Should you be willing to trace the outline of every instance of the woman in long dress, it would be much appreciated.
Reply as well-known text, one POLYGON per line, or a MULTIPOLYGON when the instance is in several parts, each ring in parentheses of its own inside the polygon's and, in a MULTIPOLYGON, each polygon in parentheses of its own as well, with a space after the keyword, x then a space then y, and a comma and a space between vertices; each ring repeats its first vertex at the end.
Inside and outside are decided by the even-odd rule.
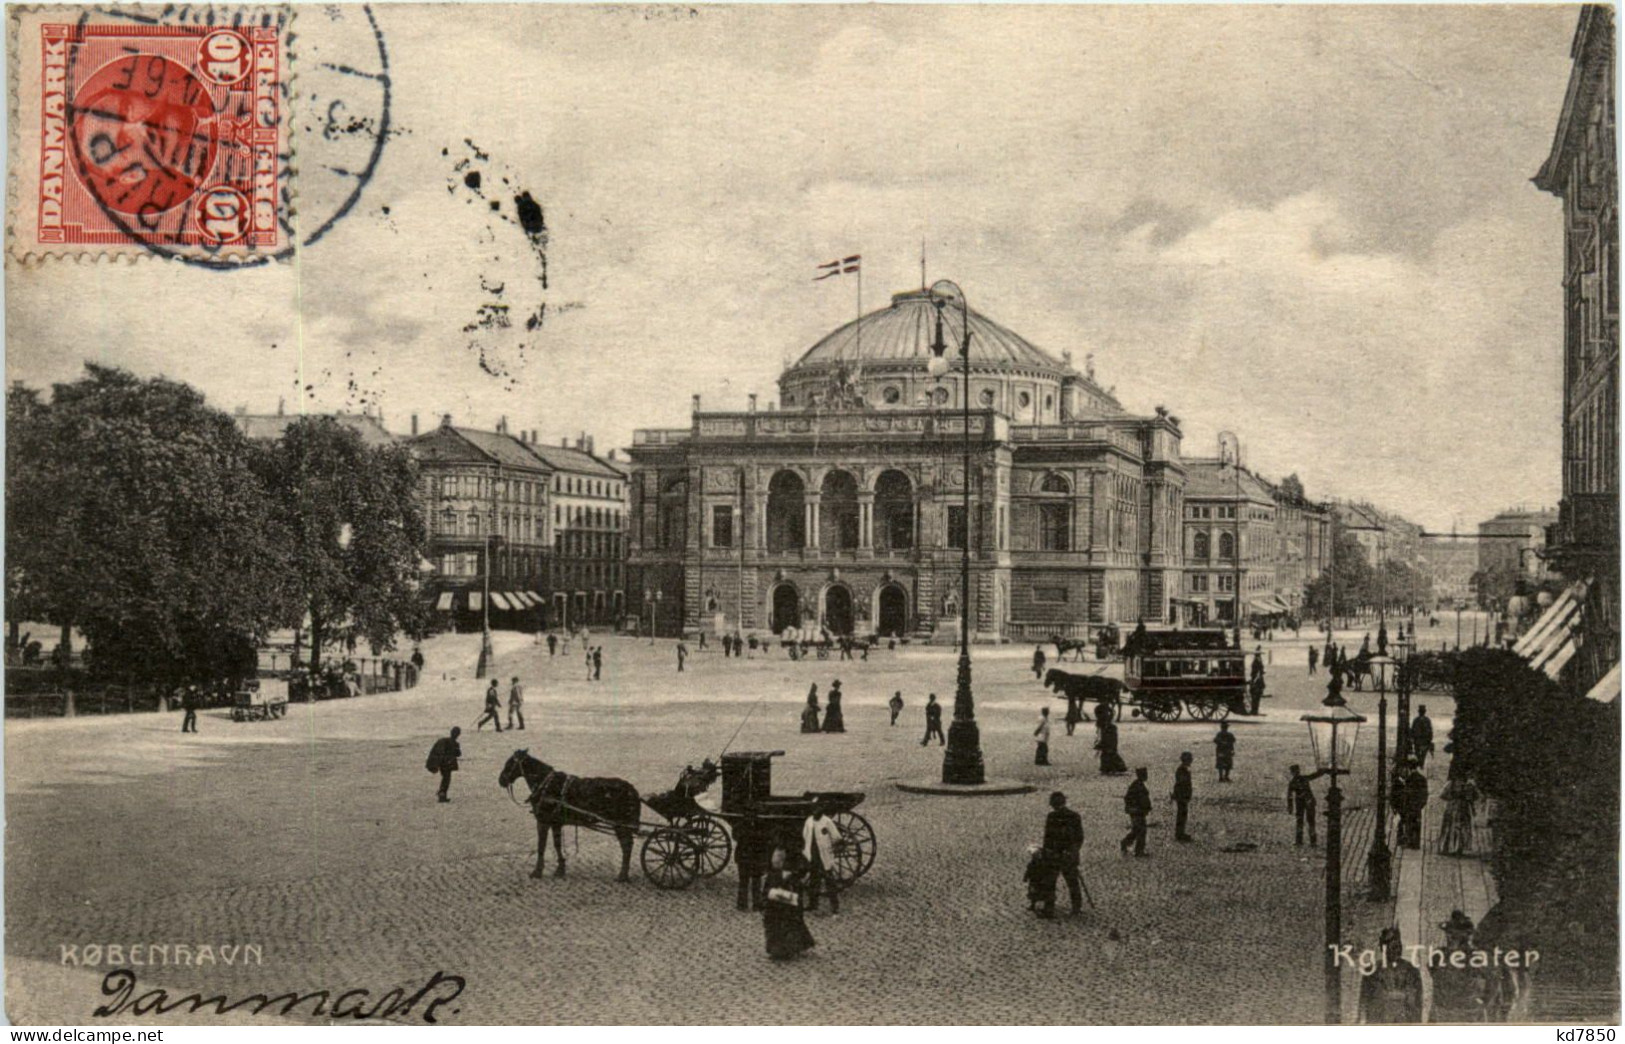
POLYGON ((777 960, 794 958, 816 944, 807 927, 802 907, 801 874, 788 869, 786 865, 787 854, 783 848, 775 848, 770 858, 770 868, 764 879, 762 912, 766 949, 769 958, 777 960))
POLYGON ((820 733, 819 713, 820 709, 816 683, 812 683, 809 691, 806 704, 801 717, 801 733, 820 733))
POLYGON ((842 711, 840 683, 837 679, 832 685, 827 695, 823 727, 824 733, 844 733, 844 719, 842 711))
POLYGON ((1127 773, 1127 765, 1118 752, 1118 733, 1112 710, 1109 704, 1101 702, 1098 707, 1096 716, 1097 736, 1096 748, 1099 752, 1099 772, 1103 775, 1114 775, 1127 773))

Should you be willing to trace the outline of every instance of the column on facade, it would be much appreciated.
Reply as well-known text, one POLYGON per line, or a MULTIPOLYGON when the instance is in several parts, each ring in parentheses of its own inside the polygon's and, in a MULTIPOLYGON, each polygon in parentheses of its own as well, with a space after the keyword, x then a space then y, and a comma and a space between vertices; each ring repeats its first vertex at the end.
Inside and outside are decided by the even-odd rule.
POLYGON ((875 495, 872 491, 862 491, 858 494, 860 515, 859 520, 859 549, 872 549, 874 545, 873 536, 873 514, 875 495))
POLYGON ((805 544, 808 549, 816 549, 820 547, 819 519, 821 503, 821 496, 817 493, 807 493, 805 497, 805 505, 806 519, 804 528, 805 538, 805 544))

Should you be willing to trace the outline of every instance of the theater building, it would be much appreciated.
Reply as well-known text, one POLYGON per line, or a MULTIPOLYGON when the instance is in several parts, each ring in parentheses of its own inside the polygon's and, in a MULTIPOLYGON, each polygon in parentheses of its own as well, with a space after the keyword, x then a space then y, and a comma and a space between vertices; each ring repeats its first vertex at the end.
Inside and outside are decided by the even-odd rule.
POLYGON ((1056 635, 1085 637, 1104 624, 1167 620, 1181 575, 1181 525, 1185 479, 1178 419, 1160 407, 1151 415, 1131 414, 1087 372, 971 309, 969 381, 957 361, 963 328, 958 301, 940 310, 928 290, 897 293, 888 305, 834 331, 807 350, 779 378, 779 403, 738 412, 706 412, 696 396, 689 427, 636 431, 631 453, 628 591, 661 636, 712 628, 777 633, 790 626, 951 641, 968 610, 976 641, 1037 640, 1056 635), (940 315, 952 369, 939 379, 928 371, 940 315), (960 590, 961 550, 971 542, 971 588, 960 590), (972 467, 963 467, 966 396, 972 467), (967 481, 973 494, 969 519, 962 503, 967 481))

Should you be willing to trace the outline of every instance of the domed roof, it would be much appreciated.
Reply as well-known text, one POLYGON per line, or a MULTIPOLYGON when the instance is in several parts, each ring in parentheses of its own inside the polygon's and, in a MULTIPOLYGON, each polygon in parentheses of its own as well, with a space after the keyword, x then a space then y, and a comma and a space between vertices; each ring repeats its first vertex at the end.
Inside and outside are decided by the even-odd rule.
MULTIPOLYGON (((893 295, 890 306, 843 325, 816 343, 789 369, 793 370, 858 363, 926 363, 932 356, 931 345, 935 337, 937 311, 930 291, 918 290, 893 295)), ((985 369, 1033 368, 1066 373, 1070 368, 1012 331, 971 309, 971 367, 985 369)), ((942 309, 943 335, 949 360, 957 360, 962 335, 961 312, 957 301, 951 301, 942 309)))

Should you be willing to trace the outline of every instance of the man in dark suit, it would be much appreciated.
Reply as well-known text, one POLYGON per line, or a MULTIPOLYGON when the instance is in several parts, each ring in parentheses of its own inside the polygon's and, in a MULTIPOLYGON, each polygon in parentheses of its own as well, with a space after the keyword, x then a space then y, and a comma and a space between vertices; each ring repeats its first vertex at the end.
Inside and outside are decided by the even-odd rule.
POLYGON ((1187 833, 1188 808, 1193 796, 1193 786, 1190 766, 1194 756, 1189 752, 1183 752, 1180 757, 1180 765, 1175 769, 1173 790, 1171 796, 1176 808, 1176 842, 1189 842, 1194 839, 1187 833))
POLYGON ((197 713, 198 695, 195 686, 189 685, 182 690, 181 702, 184 713, 182 732, 197 733, 197 713))
POLYGON ((1148 770, 1141 766, 1135 770, 1135 779, 1129 786, 1125 794, 1125 810, 1131 821, 1131 829, 1120 843, 1120 851, 1125 857, 1133 844, 1135 857, 1146 857, 1147 818, 1152 807, 1147 784, 1148 770))
POLYGON ((1411 750, 1420 768, 1424 766, 1427 758, 1434 750, 1433 727, 1425 705, 1419 705, 1417 714, 1410 727, 1411 739, 1411 750))
MULTIPOLYGON (((1080 815, 1067 807, 1064 793, 1057 791, 1050 796, 1051 812, 1046 816, 1043 844, 1047 860, 1067 884, 1072 916, 1081 913, 1081 884, 1079 874, 1080 851, 1085 836, 1080 815)), ((1047 918, 1054 915, 1054 890, 1050 889, 1040 915, 1047 918)))
POLYGON ((925 708, 926 722, 927 727, 925 735, 920 744, 925 746, 933 735, 939 739, 939 745, 945 745, 945 738, 941 723, 942 707, 937 701, 934 693, 928 695, 928 701, 925 708))
POLYGON ((441 781, 438 793, 438 802, 449 802, 449 786, 452 773, 458 770, 461 753, 459 741, 460 728, 452 727, 449 737, 438 738, 430 751, 430 766, 440 774, 441 781))

